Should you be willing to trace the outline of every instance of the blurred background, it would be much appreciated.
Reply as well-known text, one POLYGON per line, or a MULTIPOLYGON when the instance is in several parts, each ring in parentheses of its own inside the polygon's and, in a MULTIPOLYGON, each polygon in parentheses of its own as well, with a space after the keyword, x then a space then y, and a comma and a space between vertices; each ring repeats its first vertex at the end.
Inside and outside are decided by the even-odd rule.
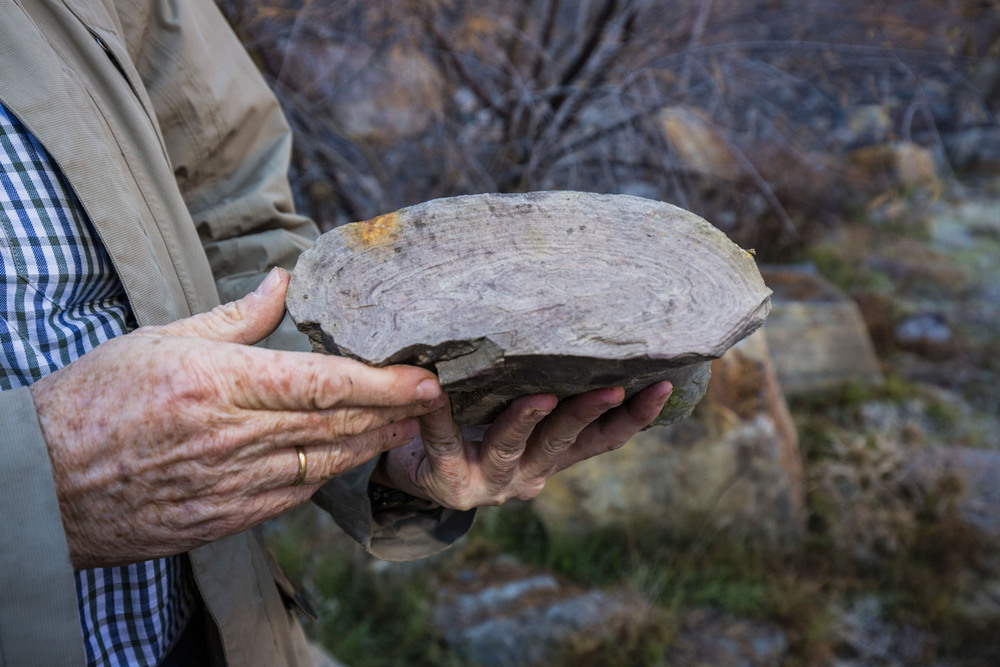
POLYGON ((308 507, 268 527, 273 550, 315 603, 319 615, 306 632, 345 665, 1000 665, 1000 250, 1000 3, 996 0, 495 0, 488 4, 439 0, 222 0, 218 1, 283 103, 297 137, 292 175, 298 206, 327 229, 437 197, 471 193, 567 189, 638 195, 673 203, 700 214, 755 254, 774 298, 768 325, 714 364, 709 394, 684 424, 645 431, 624 449, 556 477, 538 500, 485 510, 468 538, 443 556, 402 566, 372 561, 340 536, 329 520, 308 507))

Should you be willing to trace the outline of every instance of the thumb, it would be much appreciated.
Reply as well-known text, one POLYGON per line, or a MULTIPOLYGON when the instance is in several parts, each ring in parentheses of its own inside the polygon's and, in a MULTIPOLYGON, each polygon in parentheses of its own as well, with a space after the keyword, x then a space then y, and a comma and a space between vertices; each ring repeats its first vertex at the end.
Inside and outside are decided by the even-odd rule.
POLYGON ((432 465, 437 468, 451 461, 464 460, 464 447, 465 441, 461 428, 453 421, 450 400, 447 400, 443 406, 429 413, 420 416, 420 432, 426 454, 432 465))
POLYGON ((280 323, 285 313, 284 299, 290 276, 286 270, 275 266, 255 291, 238 300, 217 306, 209 312, 182 319, 161 328, 158 333, 165 336, 192 337, 250 345, 258 342, 274 331, 280 323))

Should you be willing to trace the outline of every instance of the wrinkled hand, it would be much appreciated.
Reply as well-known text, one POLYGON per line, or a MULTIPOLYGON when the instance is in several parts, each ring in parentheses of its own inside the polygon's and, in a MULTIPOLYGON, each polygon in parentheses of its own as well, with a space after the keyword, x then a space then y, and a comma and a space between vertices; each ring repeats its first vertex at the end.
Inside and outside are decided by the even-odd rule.
POLYGON ((577 462, 620 447, 658 415, 671 392, 670 383, 661 382, 639 393, 623 406, 624 390, 620 387, 596 390, 558 402, 553 395, 527 396, 514 401, 486 431, 481 440, 469 439, 452 419, 449 404, 420 417, 421 437, 405 447, 393 450, 382 458, 372 480, 454 509, 466 509, 486 505, 498 505, 510 499, 529 499, 538 495, 549 477, 577 462))
POLYGON ((385 451, 411 441, 419 432, 415 417, 441 406, 446 400, 434 375, 425 370, 403 366, 375 369, 347 359, 317 354, 272 351, 249 346, 271 333, 282 320, 288 273, 276 269, 253 294, 204 314, 161 327, 145 327, 102 344, 73 363, 33 384, 30 388, 53 465, 56 488, 74 566, 78 568, 112 565, 181 552, 252 526, 307 500, 324 481, 385 451), (304 446, 308 468, 304 483, 294 487, 299 468, 296 445, 304 446))

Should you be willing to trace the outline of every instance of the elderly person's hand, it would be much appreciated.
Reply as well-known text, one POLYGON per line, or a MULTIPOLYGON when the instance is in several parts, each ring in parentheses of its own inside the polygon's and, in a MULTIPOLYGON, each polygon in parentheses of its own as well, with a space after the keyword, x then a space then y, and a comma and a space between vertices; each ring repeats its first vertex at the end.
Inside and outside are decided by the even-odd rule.
POLYGON ((207 313, 160 327, 146 327, 105 343, 30 388, 49 453, 72 562, 78 568, 113 565, 181 552, 252 526, 307 500, 324 481, 385 451, 411 441, 419 433, 415 417, 442 406, 446 400, 435 377, 429 371, 405 366, 375 369, 344 358, 306 353, 279 352, 249 346, 267 336, 282 320, 288 273, 275 269, 254 293, 207 313))
POLYGON ((596 390, 558 402, 553 395, 527 396, 514 401, 486 431, 481 440, 473 439, 453 422, 448 404, 421 417, 421 437, 405 447, 395 449, 383 456, 372 480, 454 509, 468 509, 479 506, 500 504, 510 499, 531 499, 539 493, 550 476, 581 460, 618 448, 656 417, 669 397, 672 387, 667 381, 648 387, 623 406, 624 390, 620 387, 596 390))

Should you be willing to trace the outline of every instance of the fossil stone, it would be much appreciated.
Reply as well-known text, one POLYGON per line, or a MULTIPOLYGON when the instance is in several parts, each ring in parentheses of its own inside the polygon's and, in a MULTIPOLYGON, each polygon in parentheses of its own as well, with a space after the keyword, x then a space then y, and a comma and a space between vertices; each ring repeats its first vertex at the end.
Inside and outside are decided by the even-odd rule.
POLYGON ((433 369, 451 396, 456 421, 465 424, 489 423, 516 396, 552 392, 561 398, 604 386, 623 385, 628 396, 661 379, 671 380, 676 390, 657 421, 668 424, 686 417, 706 390, 710 361, 761 326, 770 308, 770 297, 752 257, 705 220, 673 205, 631 196, 558 191, 521 194, 484 194, 433 200, 367 221, 341 226, 321 236, 298 260, 287 297, 288 312, 318 351, 344 355, 377 366, 405 363, 433 369))

